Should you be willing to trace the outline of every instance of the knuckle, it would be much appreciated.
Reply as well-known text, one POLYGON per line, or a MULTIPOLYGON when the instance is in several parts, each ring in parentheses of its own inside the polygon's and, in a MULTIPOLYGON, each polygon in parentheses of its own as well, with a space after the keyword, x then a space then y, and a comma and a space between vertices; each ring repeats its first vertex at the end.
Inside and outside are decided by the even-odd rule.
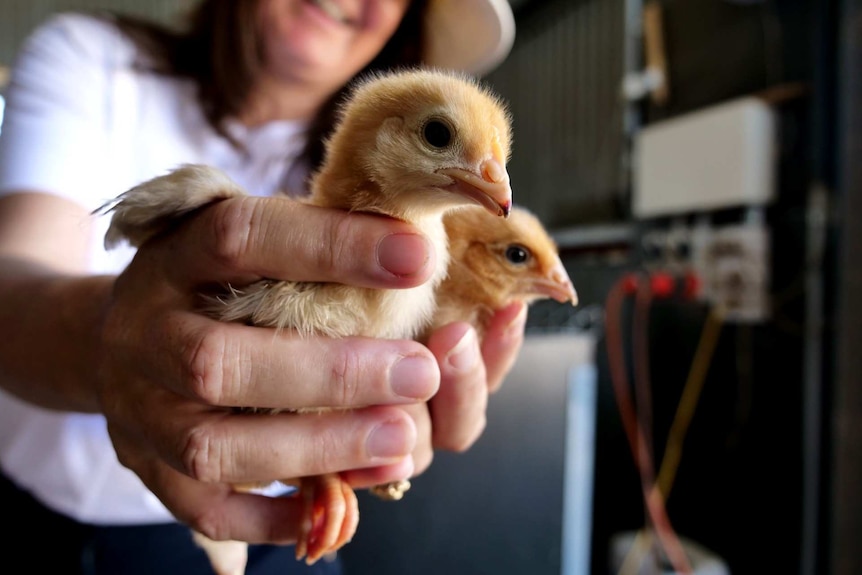
POLYGON ((296 455, 300 456, 302 469, 313 470, 318 470, 319 473, 325 473, 332 472, 339 469, 339 464, 343 464, 342 457, 344 452, 342 443, 336 433, 329 429, 324 429, 317 433, 314 437, 301 452, 296 455))
POLYGON ((217 203, 212 210, 211 224, 214 241, 212 254, 216 261, 227 267, 234 267, 242 261, 250 249, 257 223, 261 219, 260 206, 253 198, 244 197, 217 203))
POLYGON ((225 517, 218 508, 210 507, 206 507, 189 521, 189 526, 197 532, 194 535, 195 539, 201 535, 214 541, 222 541, 230 539, 229 534, 228 523, 225 517))
POLYGON ((349 345, 342 345, 332 363, 330 373, 330 382, 333 387, 333 396, 338 398, 340 407, 356 406, 360 389, 359 382, 362 362, 357 351, 349 345))
POLYGON ((184 362, 188 369, 187 381, 188 385, 188 391, 197 398, 211 404, 220 405, 224 396, 225 368, 225 351, 226 343, 223 331, 216 326, 201 330, 187 349, 187 357, 184 362))
POLYGON ((340 214, 328 223, 326 235, 327 240, 319 254, 318 266, 331 274, 335 274, 353 252, 351 259, 355 258, 355 250, 348 249, 349 244, 355 246, 353 242, 355 232, 352 220, 347 214, 340 214))
POLYGON ((198 427, 190 431, 183 446, 181 460, 188 475, 197 480, 205 482, 220 482, 223 475, 222 470, 223 453, 219 447, 220 443, 213 438, 210 430, 198 427))
POLYGON ((447 409, 454 419, 457 417, 459 421, 469 421, 472 423, 474 414, 486 410, 488 394, 483 382, 481 386, 477 384, 472 380, 467 381, 461 381, 459 386, 446 395, 447 405, 447 409))

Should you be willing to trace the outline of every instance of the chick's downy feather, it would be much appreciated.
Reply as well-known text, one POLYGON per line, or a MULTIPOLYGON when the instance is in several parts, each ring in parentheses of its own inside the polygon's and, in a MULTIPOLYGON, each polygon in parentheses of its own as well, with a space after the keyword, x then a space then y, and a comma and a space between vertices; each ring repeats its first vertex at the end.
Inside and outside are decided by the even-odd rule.
POLYGON ((469 208, 448 214, 443 218, 449 239, 450 259, 447 276, 437 290, 437 307, 433 321, 427 328, 427 332, 454 321, 467 321, 474 325, 481 339, 494 312, 515 301, 523 301, 529 305, 541 299, 551 298, 563 303, 577 304, 577 295, 567 272, 560 259, 557 246, 539 219, 526 208, 515 206, 507 219, 489 217, 484 210, 469 208))
MULTIPOLYGON (((326 283, 262 280, 247 286, 230 286, 216 301, 210 300, 206 310, 219 319, 333 337, 358 335, 387 338, 415 338, 430 323, 435 307, 435 290, 446 275, 449 259, 444 214, 480 205, 493 219, 508 215, 511 205, 511 190, 506 169, 511 139, 510 120, 502 101, 473 79, 456 73, 419 69, 372 76, 358 83, 341 109, 337 127, 326 144, 325 162, 311 180, 311 195, 303 201, 317 206, 380 214, 410 222, 434 244, 438 262, 431 280, 412 289, 385 290, 326 283)), ((187 165, 129 190, 101 210, 114 213, 105 243, 108 247, 124 239, 137 247, 167 228, 183 216, 210 203, 246 193, 219 171, 205 166, 187 165)), ((306 518, 297 545, 297 556, 312 562, 351 539, 359 514, 355 494, 336 474, 301 479, 300 490, 307 501, 306 518), (313 519, 324 513, 324 521, 313 519)), ((204 546, 216 566, 219 542, 205 541, 204 546)))

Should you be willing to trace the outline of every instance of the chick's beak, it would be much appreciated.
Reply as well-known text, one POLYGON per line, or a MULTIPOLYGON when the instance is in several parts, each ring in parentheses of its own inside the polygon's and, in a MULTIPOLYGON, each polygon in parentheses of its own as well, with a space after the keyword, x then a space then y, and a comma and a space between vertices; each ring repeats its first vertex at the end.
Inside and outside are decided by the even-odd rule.
POLYGON ((482 162, 479 169, 479 174, 463 168, 444 168, 436 172, 448 176, 453 179, 450 189, 469 198, 484 207, 491 213, 498 216, 508 217, 512 204, 512 192, 508 174, 500 162, 492 158, 482 162))
POLYGON ((568 275, 561 261, 557 258, 556 264, 548 272, 545 276, 533 280, 531 288, 534 293, 546 296, 552 298, 561 303, 570 302, 574 307, 578 302, 578 296, 568 275))

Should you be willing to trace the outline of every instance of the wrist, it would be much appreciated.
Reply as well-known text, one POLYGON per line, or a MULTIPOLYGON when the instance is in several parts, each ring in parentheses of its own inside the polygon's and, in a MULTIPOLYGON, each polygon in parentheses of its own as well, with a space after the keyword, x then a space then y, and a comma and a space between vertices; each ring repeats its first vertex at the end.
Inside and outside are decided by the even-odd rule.
POLYGON ((105 276, 76 276, 60 275, 48 270, 19 262, 3 262, 11 265, 5 268, 9 272, 0 279, 0 312, 9 330, 16 334, 0 352, 0 386, 22 399, 45 408, 67 411, 95 412, 99 410, 95 373, 102 350, 101 332, 114 278, 105 276))

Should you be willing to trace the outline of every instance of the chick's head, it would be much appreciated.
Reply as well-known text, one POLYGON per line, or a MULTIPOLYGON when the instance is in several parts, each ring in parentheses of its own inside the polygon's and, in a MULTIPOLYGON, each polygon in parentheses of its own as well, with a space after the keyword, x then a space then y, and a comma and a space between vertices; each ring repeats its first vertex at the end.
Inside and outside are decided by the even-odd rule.
POLYGON ((484 292, 484 305, 496 308, 516 300, 531 303, 540 299, 552 298, 562 303, 569 302, 576 306, 577 295, 559 256, 557 246, 537 217, 524 208, 515 206, 507 220, 491 217, 482 210, 470 208, 447 214, 444 221, 449 239, 452 258, 447 282, 452 284, 446 289, 462 289, 471 291, 470 297, 479 298, 478 292, 484 292))
POLYGON ((409 217, 414 211, 424 213, 445 211, 455 206, 478 204, 496 215, 508 215, 511 204, 511 189, 506 166, 510 156, 511 136, 510 117, 501 100, 473 79, 461 74, 427 69, 418 69, 373 76, 359 83, 343 108, 339 125, 327 144, 327 162, 338 168, 341 179, 353 179, 344 196, 350 208, 378 211, 392 215, 409 217))

